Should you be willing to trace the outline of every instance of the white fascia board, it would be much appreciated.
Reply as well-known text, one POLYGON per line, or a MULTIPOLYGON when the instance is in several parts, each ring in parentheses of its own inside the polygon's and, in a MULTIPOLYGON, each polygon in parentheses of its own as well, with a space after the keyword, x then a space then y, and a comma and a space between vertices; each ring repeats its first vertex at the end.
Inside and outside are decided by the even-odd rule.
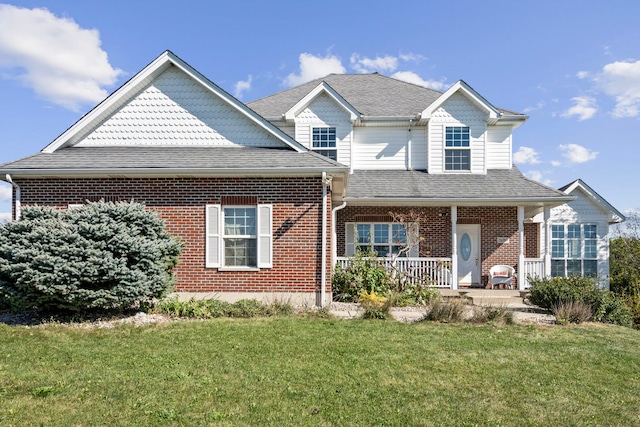
POLYGON ((564 193, 569 195, 578 188, 582 189, 582 191, 586 194, 604 210, 610 213, 612 217, 612 223, 617 223, 625 221, 626 217, 583 181, 580 179, 576 179, 568 188, 564 190, 564 193))
POLYGON ((454 206, 510 206, 523 205, 544 207, 542 206, 555 207, 576 199, 574 196, 561 197, 535 198, 465 198, 461 199, 445 198, 431 198, 427 199, 413 198, 368 198, 346 197, 343 199, 351 205, 366 206, 454 206))
POLYGON ((171 66, 177 67, 217 96, 223 99, 230 105, 288 146, 299 152, 307 151, 307 149, 256 113, 241 102, 216 85, 169 50, 163 53, 114 92, 43 149, 42 152, 51 153, 67 145, 72 144, 78 140, 105 118, 109 114, 122 105, 142 87, 150 82, 171 66))
POLYGON ((284 115, 285 120, 289 121, 293 121, 301 111, 302 112, 318 95, 325 93, 349 113, 351 122, 360 119, 360 113, 327 83, 323 81, 287 111, 284 115))
POLYGON ((489 121, 500 119, 501 113, 496 108, 477 92, 462 80, 459 80, 445 92, 434 102, 421 113, 422 118, 428 119, 432 117, 433 112, 455 93, 460 92, 484 109, 489 114, 489 121))
POLYGON ((321 176, 323 172, 333 175, 347 175, 349 171, 344 167, 309 168, 305 167, 270 167, 266 168, 246 168, 242 169, 220 168, 127 168, 120 169, 116 168, 92 169, 30 169, 3 170, 2 174, 8 173, 14 178, 88 178, 139 177, 152 178, 175 177, 283 177, 321 176))

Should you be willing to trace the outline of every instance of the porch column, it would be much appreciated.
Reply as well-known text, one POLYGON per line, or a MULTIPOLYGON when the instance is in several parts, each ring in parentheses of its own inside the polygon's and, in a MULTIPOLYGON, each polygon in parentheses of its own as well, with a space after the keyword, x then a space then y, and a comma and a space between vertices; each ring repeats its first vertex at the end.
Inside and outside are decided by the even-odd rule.
POLYGON ((457 206, 451 206, 450 209, 451 213, 452 233, 452 253, 451 258, 452 262, 451 267, 451 274, 452 278, 451 289, 458 289, 458 267, 457 244, 457 206))
POLYGON ((550 217, 550 208, 545 206, 544 210, 543 233, 543 243, 544 245, 543 250, 544 268, 543 273, 543 277, 549 276, 551 271, 551 250, 550 246, 551 238, 551 226, 549 221, 550 217))
POLYGON ((518 206, 517 211, 519 244, 518 251, 518 263, 517 267, 518 275, 517 279, 518 285, 518 290, 524 290, 526 278, 525 273, 524 250, 524 206, 518 206))

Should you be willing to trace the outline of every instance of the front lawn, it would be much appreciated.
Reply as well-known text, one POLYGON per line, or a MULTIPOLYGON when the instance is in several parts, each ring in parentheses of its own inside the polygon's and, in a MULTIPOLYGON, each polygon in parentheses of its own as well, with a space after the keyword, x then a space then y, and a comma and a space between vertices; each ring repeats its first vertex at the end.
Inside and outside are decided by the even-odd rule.
POLYGON ((120 326, 113 329, 86 329, 63 326, 27 327, 0 326, 0 426, 45 425, 55 426, 142 425, 404 426, 421 425, 640 425, 640 332, 625 328, 600 325, 566 327, 437 325, 428 323, 409 324, 379 321, 289 318, 262 318, 178 322, 144 327, 120 326))

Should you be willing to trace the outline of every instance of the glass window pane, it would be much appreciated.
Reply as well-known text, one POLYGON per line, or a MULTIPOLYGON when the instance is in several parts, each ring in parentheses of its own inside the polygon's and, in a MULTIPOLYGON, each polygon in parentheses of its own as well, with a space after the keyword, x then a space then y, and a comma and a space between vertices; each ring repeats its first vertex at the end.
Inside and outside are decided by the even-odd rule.
POLYGON ((445 150, 445 170, 470 170, 470 150, 461 149, 463 150, 445 150))
POLYGON ((576 275, 580 275, 582 274, 581 267, 582 262, 579 260, 568 260, 566 261, 567 269, 567 276, 576 275))
POLYGON ((551 226, 552 232, 552 238, 564 238, 564 226, 562 225, 553 225, 551 226))
POLYGON ((256 208, 224 208, 224 235, 235 235, 256 236, 256 208))
POLYGON ((584 237, 587 239, 593 239, 597 238, 597 229, 596 225, 584 225, 584 237))
POLYGON ((374 252, 376 252, 378 257, 384 257, 388 255, 390 251, 388 250, 390 249, 388 245, 377 245, 373 247, 374 252))
POLYGON ((393 224, 392 227, 392 242, 398 244, 406 245, 406 231, 404 226, 400 224, 393 224))
POLYGON ((580 229, 581 229, 580 225, 568 225, 567 230, 567 237, 570 238, 580 238, 581 236, 580 229))
POLYGON ((370 233, 370 224, 357 224, 357 242, 360 244, 370 244, 371 240, 369 239, 371 238, 370 233))
POLYGON ((584 270, 583 274, 586 276, 596 276, 597 274, 597 261, 595 260, 586 260, 582 263, 584 263, 584 270))
POLYGON ((564 241, 562 240, 552 240, 552 257, 555 258, 564 258, 564 241))
POLYGON ((226 238, 224 242, 225 266, 242 266, 253 267, 257 266, 257 243, 256 239, 242 239, 226 238))
POLYGON ((596 240, 585 240, 584 243, 584 258, 597 258, 597 247, 596 240))
POLYGON ((374 244, 389 243, 389 224, 374 224, 374 244))
POLYGON ((552 260, 551 265, 551 276, 556 277, 561 277, 565 275, 564 268, 565 264, 565 260, 552 260))
POLYGON ((567 241, 567 244, 568 258, 572 258, 576 259, 581 257, 581 240, 576 239, 572 239, 567 241))

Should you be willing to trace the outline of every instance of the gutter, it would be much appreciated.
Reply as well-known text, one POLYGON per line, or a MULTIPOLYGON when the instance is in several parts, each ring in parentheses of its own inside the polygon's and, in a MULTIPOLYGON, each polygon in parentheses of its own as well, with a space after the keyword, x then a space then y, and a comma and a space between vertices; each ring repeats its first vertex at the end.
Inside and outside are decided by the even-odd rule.
POLYGON ((19 220, 21 215, 21 202, 20 204, 21 196, 21 190, 19 185, 13 181, 11 175, 7 173, 5 178, 6 178, 7 183, 8 182, 12 185, 16 192, 15 203, 14 201, 15 213, 15 220, 19 220))
POLYGON ((322 175, 322 221, 321 244, 321 285, 320 308, 325 307, 326 291, 326 284, 327 276, 326 272, 327 264, 327 256, 326 252, 327 246, 327 232, 326 228, 327 206, 327 187, 331 187, 332 177, 327 177, 327 173, 323 170, 322 175))

